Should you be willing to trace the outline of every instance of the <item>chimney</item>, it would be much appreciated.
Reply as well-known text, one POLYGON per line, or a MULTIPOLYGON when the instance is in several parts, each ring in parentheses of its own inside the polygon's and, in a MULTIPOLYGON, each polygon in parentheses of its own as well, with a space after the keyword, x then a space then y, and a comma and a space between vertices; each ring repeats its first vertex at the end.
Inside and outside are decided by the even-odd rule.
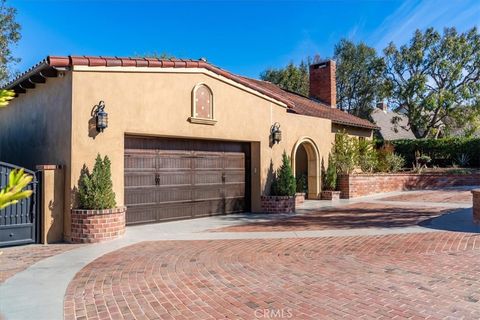
POLYGON ((383 101, 377 103, 377 108, 381 110, 386 113, 388 110, 388 108, 387 103, 386 103, 383 101))
POLYGON ((310 65, 309 97, 313 98, 330 105, 332 108, 336 108, 336 64, 334 60, 329 60, 310 65))

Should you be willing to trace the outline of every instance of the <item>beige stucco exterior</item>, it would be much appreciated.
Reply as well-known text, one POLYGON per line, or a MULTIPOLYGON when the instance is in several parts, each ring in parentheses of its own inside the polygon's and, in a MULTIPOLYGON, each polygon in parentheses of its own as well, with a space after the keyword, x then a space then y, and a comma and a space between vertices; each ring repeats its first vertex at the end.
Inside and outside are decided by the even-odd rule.
MULTIPOLYGON (((260 195, 268 191, 272 170, 278 168, 283 151, 295 158, 294 150, 301 142, 305 143, 308 156, 309 175, 315 175, 308 181, 311 197, 319 196, 320 188, 320 174, 322 159, 326 164, 335 134, 341 127, 332 125, 331 120, 288 113, 284 104, 211 72, 200 69, 156 69, 128 68, 82 67, 65 73, 64 77, 51 79, 15 99, 8 108, 0 111, 0 145, 2 160, 31 167, 38 164, 64 164, 65 188, 65 218, 64 233, 68 237, 70 230, 70 209, 72 202, 72 191, 76 188, 81 169, 84 164, 91 167, 97 154, 106 155, 111 159, 113 185, 118 205, 123 205, 124 193, 124 135, 134 135, 168 137, 180 137, 251 142, 251 187, 252 211, 260 211, 260 195), (188 122, 192 108, 192 89, 199 83, 205 83, 214 93, 215 125, 208 125, 188 122), (101 100, 105 101, 109 119, 108 128, 102 133, 97 134, 92 126, 91 109, 101 100), (272 146, 270 142, 270 126, 276 122, 280 123, 283 137, 281 142, 272 146), (14 143, 18 139, 22 142, 14 143)), ((351 134, 370 137, 372 130, 347 128, 351 134)))

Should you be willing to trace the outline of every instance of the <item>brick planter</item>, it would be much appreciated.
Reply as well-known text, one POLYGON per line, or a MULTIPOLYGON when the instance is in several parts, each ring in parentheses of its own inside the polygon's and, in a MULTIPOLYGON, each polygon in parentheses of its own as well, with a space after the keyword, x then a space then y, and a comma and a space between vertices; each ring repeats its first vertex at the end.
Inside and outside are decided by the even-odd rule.
POLYGON ((125 219, 126 207, 119 207, 119 208, 100 210, 91 210, 71 209, 71 216, 72 220, 71 229, 71 243, 94 243, 117 238, 125 233, 125 219))
POLYGON ((472 208, 473 216, 473 222, 477 224, 480 224, 480 189, 476 189, 471 191, 473 196, 473 210, 472 208))
POLYGON ((266 213, 288 213, 295 212, 295 208, 296 204, 295 197, 287 196, 261 196, 261 203, 262 211, 266 213))
POLYGON ((341 192, 339 191, 322 191, 321 194, 321 199, 324 200, 329 200, 336 201, 340 199, 340 196, 341 192))
POLYGON ((304 203, 306 195, 305 193, 296 193, 295 196, 295 201, 296 205, 298 205, 304 203))
POLYGON ((471 186, 480 185, 480 174, 476 173, 470 174, 427 173, 420 174, 410 173, 397 173, 395 174, 362 174, 344 175, 339 177, 339 186, 341 193, 341 197, 346 199, 351 198, 379 193, 409 190, 418 190, 460 186, 471 186))

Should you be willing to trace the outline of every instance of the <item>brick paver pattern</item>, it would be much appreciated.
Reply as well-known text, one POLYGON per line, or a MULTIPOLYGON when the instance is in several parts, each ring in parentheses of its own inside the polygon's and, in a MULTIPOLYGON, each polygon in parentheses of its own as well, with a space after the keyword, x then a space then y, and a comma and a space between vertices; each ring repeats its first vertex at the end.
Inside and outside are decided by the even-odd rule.
POLYGON ((388 197, 381 199, 387 201, 405 201, 426 202, 449 203, 472 203, 472 195, 471 191, 461 190, 439 190, 425 191, 411 192, 395 196, 388 197))
POLYGON ((435 232, 378 236, 333 237, 317 238, 143 242, 108 254, 92 262, 78 273, 68 287, 64 301, 65 319, 265 319, 267 315, 283 315, 283 319, 326 319, 330 318, 365 319, 377 318, 386 319, 437 319, 452 318, 479 319, 480 312, 480 235, 466 233, 435 232))
POLYGON ((32 245, 4 248, 0 248, 0 271, 0 283, 3 283, 7 279, 19 272, 24 270, 35 263, 46 258, 59 254, 78 247, 78 245, 68 244, 49 244, 48 246, 42 245, 32 245))
POLYGON ((358 228, 399 227, 414 226, 423 221, 452 211, 452 209, 437 207, 430 207, 406 206, 391 205, 380 203, 356 203, 330 209, 310 210, 306 215, 297 215, 290 217, 263 222, 254 222, 220 228, 210 230, 214 232, 258 232, 281 231, 316 230, 347 229, 358 228))

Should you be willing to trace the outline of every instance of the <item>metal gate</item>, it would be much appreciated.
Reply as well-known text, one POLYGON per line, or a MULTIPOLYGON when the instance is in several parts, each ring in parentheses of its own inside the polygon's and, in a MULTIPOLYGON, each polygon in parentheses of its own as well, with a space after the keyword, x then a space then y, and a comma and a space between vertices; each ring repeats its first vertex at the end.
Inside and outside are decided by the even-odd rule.
MULTIPOLYGON (((37 243, 39 237, 38 205, 39 199, 38 180, 35 172, 25 169, 25 173, 32 175, 35 179, 25 188, 34 192, 29 198, 21 200, 16 204, 8 206, 0 211, 0 247, 24 244, 37 243)), ((11 171, 15 169, 20 169, 20 167, 11 164, 0 162, 0 188, 5 187, 8 183, 8 178, 11 171)))

